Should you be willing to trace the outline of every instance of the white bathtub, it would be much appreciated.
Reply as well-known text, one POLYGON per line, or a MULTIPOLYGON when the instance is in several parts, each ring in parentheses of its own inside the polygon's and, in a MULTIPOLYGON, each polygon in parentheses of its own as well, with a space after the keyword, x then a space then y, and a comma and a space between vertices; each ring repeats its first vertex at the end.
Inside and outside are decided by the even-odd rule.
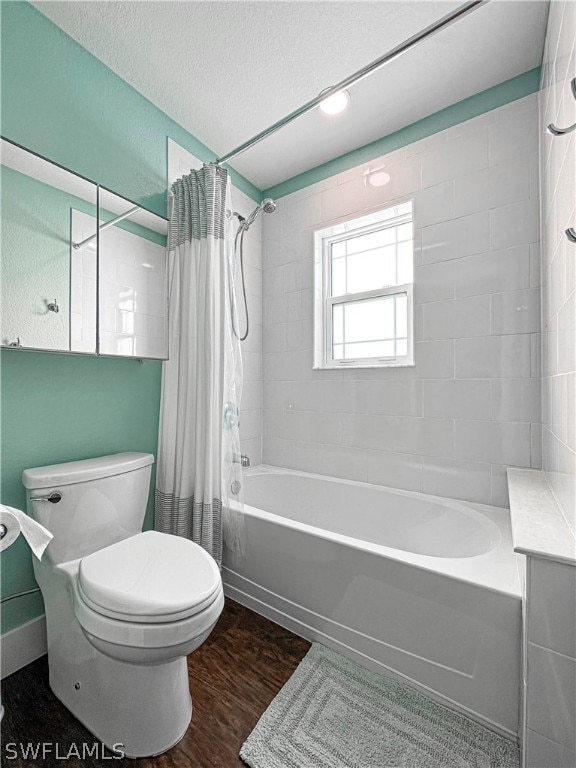
POLYGON ((225 548, 223 574, 227 595, 308 639, 317 640, 371 668, 402 678, 440 701, 509 736, 518 735, 521 614, 521 589, 517 559, 512 550, 509 517, 507 510, 276 468, 262 466, 244 473, 245 546, 242 554, 225 548))

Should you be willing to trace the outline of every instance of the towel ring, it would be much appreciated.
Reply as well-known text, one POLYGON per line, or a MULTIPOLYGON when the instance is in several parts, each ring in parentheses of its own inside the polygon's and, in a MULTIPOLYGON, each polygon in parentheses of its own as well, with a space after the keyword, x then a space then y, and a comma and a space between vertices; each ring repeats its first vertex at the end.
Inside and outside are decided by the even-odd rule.
MULTIPOLYGON (((551 134, 555 136, 565 135, 572 132, 576 129, 576 123, 569 127, 564 129, 556 127, 554 123, 550 123, 547 127, 547 131, 551 134)), ((573 77, 570 83, 570 88, 573 96, 576 100, 576 77, 573 77)))
POLYGON ((568 134, 576 130, 576 123, 569 127, 564 129, 559 128, 552 123, 547 126, 547 131, 554 136, 559 136, 568 134))
POLYGON ((569 241, 573 243, 576 243, 576 229, 572 227, 567 229, 566 228, 565 233, 569 241))

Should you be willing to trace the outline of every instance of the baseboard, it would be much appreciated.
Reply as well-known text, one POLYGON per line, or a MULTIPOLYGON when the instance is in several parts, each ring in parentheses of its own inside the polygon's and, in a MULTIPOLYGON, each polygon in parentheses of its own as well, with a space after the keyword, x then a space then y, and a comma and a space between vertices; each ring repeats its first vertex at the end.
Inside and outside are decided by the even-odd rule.
POLYGON ((47 653, 46 620, 44 614, 2 635, 0 639, 1 647, 1 657, 0 678, 2 679, 12 674, 47 653))

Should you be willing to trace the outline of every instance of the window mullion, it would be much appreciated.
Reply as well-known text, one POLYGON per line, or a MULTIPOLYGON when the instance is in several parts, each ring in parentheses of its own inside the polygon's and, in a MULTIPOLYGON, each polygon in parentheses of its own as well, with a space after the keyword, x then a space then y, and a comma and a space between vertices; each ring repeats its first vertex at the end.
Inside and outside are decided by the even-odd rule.
POLYGON ((406 293, 412 284, 408 283, 396 286, 391 286, 371 291, 365 291, 349 294, 345 294, 337 296, 332 296, 328 297, 328 300, 334 303, 347 303, 374 298, 378 298, 382 296, 393 295, 401 293, 406 293))

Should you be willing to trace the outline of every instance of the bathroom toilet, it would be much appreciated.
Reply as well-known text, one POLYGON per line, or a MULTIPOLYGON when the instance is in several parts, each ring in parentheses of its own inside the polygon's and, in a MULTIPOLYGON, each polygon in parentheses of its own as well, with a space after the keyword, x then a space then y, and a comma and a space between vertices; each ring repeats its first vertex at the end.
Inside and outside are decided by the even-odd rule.
POLYGON ((55 535, 42 560, 34 562, 35 574, 45 601, 47 629, 50 685, 55 694, 86 727, 109 748, 130 757, 152 756, 165 751, 182 739, 192 715, 186 657, 205 641, 219 618, 224 602, 222 584, 217 564, 205 550, 187 539, 153 531, 142 532, 153 458, 151 454, 127 453, 25 470, 22 480, 27 490, 27 513, 55 535))

